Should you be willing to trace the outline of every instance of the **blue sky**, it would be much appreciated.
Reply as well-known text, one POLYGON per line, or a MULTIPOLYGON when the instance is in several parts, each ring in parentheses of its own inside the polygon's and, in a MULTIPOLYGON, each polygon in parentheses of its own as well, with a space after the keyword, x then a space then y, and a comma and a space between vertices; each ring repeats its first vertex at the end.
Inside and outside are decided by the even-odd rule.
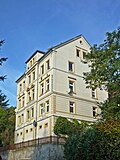
POLYGON ((5 43, 2 47, 0 51, 0 57, 8 57, 8 60, 3 65, 0 69, 0 74, 7 75, 5 82, 0 82, 0 88, 2 92, 6 94, 9 101, 10 105, 16 106, 16 85, 15 81, 25 70, 25 62, 32 53, 38 49, 44 51, 53 46, 81 34, 86 38, 91 45, 96 43, 98 44, 102 43, 105 37, 106 32, 115 30, 120 24, 120 0, 43 0, 0 0, 0 39, 4 39, 5 43))

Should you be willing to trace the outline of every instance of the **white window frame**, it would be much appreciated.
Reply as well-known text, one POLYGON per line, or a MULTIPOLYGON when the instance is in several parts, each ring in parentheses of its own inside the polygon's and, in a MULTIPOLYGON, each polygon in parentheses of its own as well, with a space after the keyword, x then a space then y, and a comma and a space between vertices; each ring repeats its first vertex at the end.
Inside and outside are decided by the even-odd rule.
POLYGON ((46 92, 50 90, 50 79, 47 79, 46 82, 46 92))
POLYGON ((48 113, 50 109, 50 105, 49 101, 50 100, 46 101, 46 112, 48 113))
POLYGON ((43 115, 44 113, 44 103, 41 103, 40 106, 40 115, 43 115))
POLYGON ((75 81, 74 81, 70 79, 69 80, 69 92, 71 93, 75 93, 75 81))
POLYGON ((43 81, 40 85, 40 90, 42 96, 44 93, 44 83, 43 81))
POLYGON ((69 111, 70 113, 75 113, 75 102, 71 101, 69 103, 69 111), (71 107, 73 111, 71 112, 71 107))

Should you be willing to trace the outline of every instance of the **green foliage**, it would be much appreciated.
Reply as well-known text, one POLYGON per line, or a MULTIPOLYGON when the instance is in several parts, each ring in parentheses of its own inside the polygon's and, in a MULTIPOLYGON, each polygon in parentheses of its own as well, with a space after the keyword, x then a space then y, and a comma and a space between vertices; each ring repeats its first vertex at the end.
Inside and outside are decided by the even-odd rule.
POLYGON ((0 143, 1 141, 0 146, 4 146, 10 144, 12 144, 14 140, 14 136, 15 124, 15 108, 13 107, 8 108, 4 108, 0 107, 0 143))
POLYGON ((89 87, 94 89, 98 87, 102 89, 105 88, 106 88, 109 94, 109 97, 107 101, 101 106, 100 106, 102 110, 102 114, 103 118, 116 117, 120 117, 120 73, 120 28, 116 29, 118 30, 111 32, 113 33, 107 33, 106 35, 106 39, 103 44, 102 44, 99 46, 95 45, 91 48, 91 52, 87 54, 86 58, 89 62, 90 60, 90 67, 91 71, 86 73, 84 73, 84 77, 85 81, 88 86, 89 87))
POLYGON ((66 118, 64 117, 58 117, 55 124, 54 129, 54 133, 59 136, 62 135, 68 135, 68 136, 82 132, 80 131, 87 126, 88 126, 88 123, 83 121, 83 122, 80 123, 76 120, 75 119, 70 121, 66 118))
MULTIPOLYGON (((8 59, 3 57, 1 58, 0 59, 0 67, 3 63, 3 62, 7 60, 8 59)), ((0 81, 4 81, 5 77, 6 79, 6 74, 5 76, 0 76, 0 81)), ((5 40, 1 40, 0 43, 0 47, 3 45, 4 41, 5 40)))
POLYGON ((4 95, 1 91, 0 89, 0 107, 6 108, 4 107, 8 106, 8 100, 6 100, 6 95, 4 95))
MULTIPOLYGON (((15 122, 15 112, 14 107, 7 108, 8 104, 8 100, 6 100, 6 95, 3 94, 1 90, 0 91, 0 146, 3 146, 13 143, 14 139, 15 122)), ((7 58, 0 58, 0 67, 3 63, 3 62, 7 60, 7 58)), ((0 81, 5 81, 3 80, 7 77, 5 76, 0 76, 0 81)), ((5 41, 0 41, 0 48, 4 42, 5 41)))
POLYGON ((65 152, 64 150, 66 160, 94 160, 92 159, 97 160, 119 160, 120 158, 120 119, 116 119, 115 122, 112 118, 111 120, 99 123, 93 127, 93 126, 88 128, 88 126, 86 129, 82 130, 80 134, 76 134, 68 137, 64 147, 65 148, 65 152))

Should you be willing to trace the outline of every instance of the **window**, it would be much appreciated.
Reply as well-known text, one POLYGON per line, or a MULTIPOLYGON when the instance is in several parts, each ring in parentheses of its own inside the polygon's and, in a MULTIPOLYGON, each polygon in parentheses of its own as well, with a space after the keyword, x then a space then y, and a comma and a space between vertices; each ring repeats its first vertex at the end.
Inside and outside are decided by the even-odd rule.
POLYGON ((23 81, 23 91, 25 88, 25 81, 23 81))
POLYGON ((35 90, 33 88, 32 93, 32 100, 34 100, 35 96, 35 90))
POLYGON ((28 133, 28 130, 26 130, 26 133, 28 133))
POLYGON ((44 128, 48 127, 48 123, 45 123, 44 128))
POLYGON ((80 50, 78 49, 76 49, 76 56, 79 57, 80 57, 80 50))
POLYGON ((23 96, 22 101, 22 107, 24 107, 25 99, 23 96))
POLYGON ((41 68, 41 74, 44 74, 44 65, 42 65, 41 68))
POLYGON ((93 107, 93 117, 96 117, 97 115, 97 107, 93 107))
POLYGON ((42 125, 41 126, 40 124, 39 129, 42 129, 42 125))
POLYGON ((32 65, 32 59, 30 62, 30 68, 32 65))
POLYGON ((22 135, 22 132, 19 134, 22 135))
POLYGON ((22 123, 24 123, 24 115, 23 113, 21 119, 22 123))
POLYGON ((44 83, 41 83, 41 94, 45 93, 44 92, 44 83))
POLYGON ((35 58, 33 58, 33 65, 35 62, 35 58))
POLYGON ((46 101, 46 112, 49 112, 49 101, 50 100, 46 101))
POLYGON ((19 108, 21 108, 21 99, 19 99, 19 108))
POLYGON ((31 111, 27 110, 27 119, 30 119, 30 112, 31 111))
POLYGON ((96 89, 92 89, 92 98, 97 98, 96 95, 96 89))
POLYGON ((31 75, 28 76, 29 84, 31 83, 31 75))
POLYGON ((40 106, 40 114, 41 116, 44 112, 44 106, 43 102, 40 106))
POLYGON ((20 84, 20 93, 22 90, 22 84, 20 84))
POLYGON ((35 80, 35 70, 33 73, 33 80, 35 80))
POLYGON ((47 79, 46 82, 46 91, 49 91, 49 79, 47 79))
POLYGON ((34 129, 30 128, 30 132, 32 132, 32 130, 34 129))
POLYGON ((21 123, 21 116, 18 116, 18 125, 22 124, 21 123))
POLYGON ((70 80, 69 82, 69 86, 70 92, 75 92, 75 85, 74 87, 75 84, 73 83, 75 82, 70 80))
POLYGON ((74 102, 70 102, 69 105, 69 109, 70 113, 74 113, 75 111, 75 103, 74 102))
POLYGON ((46 69, 49 70, 50 68, 50 63, 49 59, 46 63, 46 69))
POLYGON ((32 108, 31 111, 31 116, 33 119, 34 115, 34 108, 32 108))
POLYGON ((73 62, 69 62, 69 66, 67 67, 69 67, 69 71, 72 72, 74 72, 74 63, 73 62))
POLYGON ((28 93, 28 102, 32 101, 31 100, 31 96, 29 91, 28 93))
POLYGON ((86 52, 83 51, 83 59, 86 59, 86 52))

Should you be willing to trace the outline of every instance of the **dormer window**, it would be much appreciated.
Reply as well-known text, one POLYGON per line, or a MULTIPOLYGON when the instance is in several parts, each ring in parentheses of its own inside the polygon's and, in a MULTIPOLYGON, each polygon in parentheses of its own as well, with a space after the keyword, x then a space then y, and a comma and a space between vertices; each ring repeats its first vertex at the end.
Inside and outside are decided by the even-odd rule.
POLYGON ((32 65, 32 59, 30 62, 30 68, 32 65))

